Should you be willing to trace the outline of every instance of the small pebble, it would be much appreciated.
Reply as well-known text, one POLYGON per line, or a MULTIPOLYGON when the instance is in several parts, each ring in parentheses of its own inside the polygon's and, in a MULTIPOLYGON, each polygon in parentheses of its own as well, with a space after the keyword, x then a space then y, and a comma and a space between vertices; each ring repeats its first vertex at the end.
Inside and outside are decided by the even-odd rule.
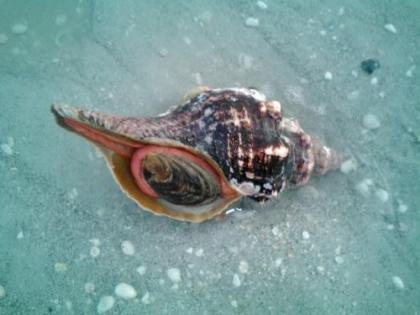
POLYGON ((388 224, 386 227, 387 229, 391 231, 394 230, 395 230, 395 226, 392 224, 388 224))
POLYGON ((192 42, 190 38, 189 37, 185 37, 183 38, 184 42, 188 45, 191 45, 192 42))
POLYGON ((114 294, 124 299, 131 299, 136 297, 137 296, 137 292, 135 288, 129 284, 125 283, 120 283, 115 287, 114 294))
POLYGON ((62 262, 57 262, 56 264, 55 262, 54 268, 57 273, 65 273, 67 270, 68 269, 66 264, 62 262))
POLYGON ((267 4, 265 2, 261 1, 257 1, 257 5, 260 9, 265 10, 268 8, 267 4))
POLYGON ((239 307, 238 306, 238 304, 236 300, 232 300, 231 302, 231 306, 235 308, 239 307))
POLYGON ((191 247, 186 250, 186 251, 188 254, 192 254, 193 252, 193 248, 191 247))
POLYGON ((238 268, 240 273, 244 274, 248 273, 249 269, 249 264, 245 261, 241 261, 238 268))
POLYGON ((201 248, 199 249, 197 249, 195 253, 196 256, 199 257, 203 256, 204 252, 205 251, 201 248))
MULTIPOLYGON (((407 70, 405 74, 406 74, 407 77, 412 77, 413 75, 413 73, 416 67, 414 64, 413 66, 412 66, 407 70)), ((1 44, 1 39, 0 42, 1 44)))
POLYGON ((274 236, 278 236, 280 233, 280 231, 278 227, 276 226, 275 225, 272 229, 272 233, 274 236))
POLYGON ((370 129, 376 129, 380 127, 380 125, 381 125, 379 120, 375 115, 371 114, 366 114, 363 118, 363 124, 365 128, 370 129))
POLYGON ((379 60, 375 59, 369 59, 362 61, 360 65, 361 69, 366 73, 370 75, 371 74, 375 71, 380 68, 380 65, 379 60))
POLYGON ((359 98, 360 92, 359 90, 355 90, 353 91, 348 94, 347 95, 347 99, 350 100, 355 100, 359 98))
POLYGON ((349 174, 352 170, 353 171, 357 169, 357 164, 355 160, 353 159, 348 159, 342 163, 340 167, 340 171, 345 174, 349 174))
POLYGON ((258 27, 259 25, 259 20, 256 18, 252 17, 248 17, 245 22, 245 25, 249 27, 258 27))
POLYGON ((141 299, 141 302, 146 305, 150 304, 152 303, 152 299, 150 293, 148 292, 146 292, 141 299))
POLYGON ((392 281, 394 285, 396 288, 401 290, 405 288, 404 283, 401 278, 397 276, 393 276, 392 279, 392 281))
POLYGON ((97 306, 97 313, 100 314, 104 313, 110 310, 114 306, 115 302, 115 301, 114 297, 110 296, 102 296, 97 306))
POLYGON ((147 268, 144 266, 139 266, 136 270, 139 275, 143 276, 146 272, 147 268))
POLYGON ((67 22, 67 18, 66 15, 62 14, 61 14, 56 17, 55 22, 57 26, 61 26, 65 24, 67 22))
POLYGON ((370 179, 364 179, 356 185, 356 190, 363 195, 366 196, 370 194, 372 186, 373 186, 373 181, 370 179))
POLYGON ((21 231, 17 234, 16 238, 19 239, 23 239, 24 238, 24 234, 23 231, 21 231))
POLYGON ((90 282, 86 282, 88 283, 85 283, 84 288, 85 292, 89 294, 93 293, 95 291, 95 287, 94 283, 90 282))
POLYGON ((99 256, 100 254, 100 248, 96 246, 92 246, 94 247, 91 247, 90 252, 91 257, 95 258, 99 256))
POLYGON ((6 44, 8 41, 8 36, 6 34, 2 33, 0 33, 0 44, 6 44))
POLYGON ((340 7, 337 13, 338 16, 340 16, 344 15, 345 11, 345 8, 344 7, 340 7))
POLYGON ((317 266, 316 268, 318 273, 320 274, 324 274, 325 270, 326 269, 322 266, 317 266))
POLYGON ((126 240, 121 243, 121 248, 124 254, 130 256, 134 255, 135 253, 135 248, 131 241, 126 240))
POLYGON ((389 196, 388 192, 383 189, 380 188, 375 191, 375 195, 378 199, 384 203, 388 201, 389 200, 389 196))
POLYGON ((409 207, 405 204, 401 203, 400 205, 399 203, 398 210, 400 213, 404 213, 407 212, 408 208, 409 207))
POLYGON ((177 283, 181 281, 181 273, 179 269, 177 268, 171 268, 167 270, 167 274, 169 278, 172 282, 177 283))
POLYGON ((10 145, 6 143, 4 143, 0 145, 0 147, 4 154, 8 155, 12 155, 13 153, 13 151, 10 145))
POLYGON ((377 85, 378 81, 378 78, 377 77, 373 77, 371 80, 371 84, 373 85, 377 85))
POLYGON ((277 258, 275 261, 275 267, 277 267, 277 268, 281 266, 282 262, 282 258, 277 258))
POLYGON ((163 48, 159 51, 159 55, 162 57, 166 57, 168 54, 168 50, 164 48, 163 48))
POLYGON ((321 36, 326 36, 327 34, 326 30, 322 30, 319 32, 321 36))
POLYGON ((236 274, 233 275, 233 280, 232 282, 235 287, 237 287, 241 286, 241 281, 238 275, 236 274))
POLYGON ((395 34, 397 33, 397 31, 396 27, 392 24, 389 23, 389 24, 384 25, 384 28, 388 31, 395 34))
POLYGON ((13 32, 11 33, 18 34, 23 34, 27 31, 27 27, 28 28, 26 24, 20 23, 16 23, 18 24, 13 25, 11 31, 13 32))
POLYGON ((89 242, 94 246, 98 246, 96 247, 100 246, 100 240, 97 238, 92 238, 94 239, 90 239, 89 242))
POLYGON ((327 80, 332 80, 333 76, 331 72, 327 71, 326 73, 325 71, 324 78, 327 80))
POLYGON ((3 298, 6 294, 5 288, 1 285, 0 286, 0 298, 3 298))
POLYGON ((339 256, 336 256, 335 258, 335 262, 338 264, 342 264, 344 261, 343 257, 339 256))
POLYGON ((302 237, 304 240, 308 240, 310 237, 310 235, 308 231, 303 231, 302 233, 302 237))

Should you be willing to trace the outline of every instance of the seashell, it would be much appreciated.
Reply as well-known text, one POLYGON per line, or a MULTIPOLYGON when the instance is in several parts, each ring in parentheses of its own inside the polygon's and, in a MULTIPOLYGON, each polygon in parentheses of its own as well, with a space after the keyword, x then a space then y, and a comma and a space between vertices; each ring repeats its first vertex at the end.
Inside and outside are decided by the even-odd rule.
POLYGON ((253 88, 210 89, 205 87, 199 87, 186 94, 183 103, 156 117, 123 117, 56 103, 51 108, 59 125, 89 140, 101 150, 116 181, 124 192, 141 207, 156 214, 190 222, 201 222, 223 214, 229 206, 243 196, 262 202, 275 196, 286 188, 304 185, 313 173, 321 175, 340 166, 342 158, 339 153, 323 145, 316 139, 304 132, 297 120, 283 117, 281 105, 278 101, 267 100, 264 94, 253 88))

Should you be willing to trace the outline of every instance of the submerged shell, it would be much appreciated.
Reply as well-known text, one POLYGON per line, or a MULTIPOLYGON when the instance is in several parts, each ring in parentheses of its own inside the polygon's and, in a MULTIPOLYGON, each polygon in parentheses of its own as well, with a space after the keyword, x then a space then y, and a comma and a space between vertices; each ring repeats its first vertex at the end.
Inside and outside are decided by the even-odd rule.
MULTIPOLYGON (((134 192, 134 180, 129 178, 129 161, 122 161, 126 157, 132 156, 136 147, 152 144, 184 149, 213 166, 216 176, 221 176, 225 179, 219 183, 208 171, 199 167, 193 162, 183 161, 171 155, 150 155, 142 162, 145 166, 144 174, 147 182, 167 202, 184 206, 220 203, 218 206, 204 207, 202 211, 186 211, 195 215, 208 211, 212 212, 210 217, 219 213, 238 197, 233 195, 229 198, 214 201, 224 182, 242 195, 261 201, 276 195, 286 187, 301 185, 307 182, 312 173, 322 174, 331 169, 339 167, 341 159, 339 154, 324 146, 304 132, 296 120, 283 117, 280 102, 270 101, 256 89, 234 88, 230 89, 198 89, 182 104, 174 107, 164 114, 154 118, 123 117, 63 106, 52 107, 60 124, 68 128, 68 124, 59 121, 64 116, 90 126, 96 130, 94 140, 106 146, 106 155, 116 178, 124 190, 145 207, 151 204, 141 192, 134 192), (127 145, 116 144, 108 145, 108 137, 118 138, 119 142, 127 145), (109 154, 109 149, 117 153, 117 157, 109 154)), ((171 205, 171 216, 177 218, 184 216, 181 210, 171 205)), ((165 210, 153 210, 165 214, 165 210)))

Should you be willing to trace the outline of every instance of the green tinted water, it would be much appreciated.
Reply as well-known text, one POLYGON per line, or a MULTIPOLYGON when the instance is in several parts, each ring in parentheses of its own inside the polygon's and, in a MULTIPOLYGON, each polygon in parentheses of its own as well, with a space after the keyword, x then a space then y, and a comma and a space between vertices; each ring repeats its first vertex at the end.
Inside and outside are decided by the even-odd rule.
POLYGON ((254 1, 168 2, 124 1, 44 1, 35 3, 2 0, 0 15, 0 314, 95 314, 102 296, 112 296, 115 301, 109 314, 420 314, 420 262, 419 201, 420 154, 419 6, 417 2, 354 1, 344 7, 331 0, 309 5, 306 1, 264 1, 268 8, 254 1), (228 216, 225 221, 213 221, 198 225, 178 222, 154 216, 138 209, 117 187, 103 161, 85 141, 58 128, 49 111, 49 105, 56 100, 121 114, 156 115, 176 103, 186 91, 199 83, 214 87, 257 86, 270 98, 281 100, 286 115, 298 118, 304 128, 353 159, 351 172, 336 172, 314 180, 304 188, 287 192, 263 206, 245 200, 237 206, 243 210, 228 216), (130 284, 137 292, 137 297, 126 300, 116 296, 115 287, 122 282, 130 284), (381 67, 369 76, 360 69, 360 62, 369 58, 379 59, 381 67), (363 121, 366 114, 372 114, 381 124, 375 129, 365 128, 372 125, 363 121), (258 18, 259 26, 252 22, 246 23, 248 17, 258 18))

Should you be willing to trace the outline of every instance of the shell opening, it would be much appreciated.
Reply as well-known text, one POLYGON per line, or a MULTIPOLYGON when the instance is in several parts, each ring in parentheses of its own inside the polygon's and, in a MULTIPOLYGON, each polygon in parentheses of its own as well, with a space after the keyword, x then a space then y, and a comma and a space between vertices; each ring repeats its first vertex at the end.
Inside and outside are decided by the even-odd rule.
POLYGON ((146 194, 151 197, 161 199, 168 203, 175 205, 182 205, 185 207, 209 204, 219 197, 223 195, 223 188, 220 177, 210 164, 192 154, 181 149, 156 146, 146 146, 137 150, 133 155, 131 162, 131 171, 138 187, 146 194))

